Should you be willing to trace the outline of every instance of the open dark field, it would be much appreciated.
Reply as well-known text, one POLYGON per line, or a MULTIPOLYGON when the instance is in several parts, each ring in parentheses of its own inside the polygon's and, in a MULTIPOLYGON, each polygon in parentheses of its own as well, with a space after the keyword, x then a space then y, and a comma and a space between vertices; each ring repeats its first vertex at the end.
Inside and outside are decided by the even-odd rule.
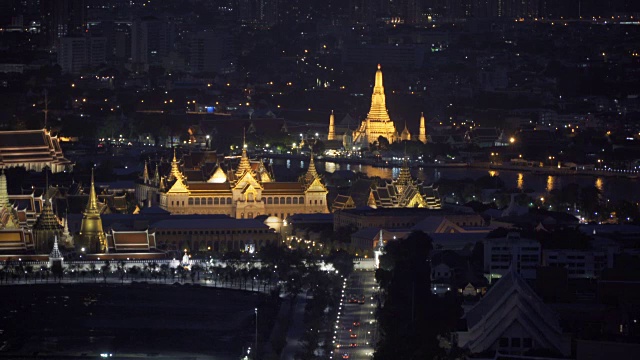
POLYGON ((277 313, 276 302, 270 303, 263 294, 193 286, 171 286, 139 284, 131 285, 112 285, 90 284, 68 285, 68 284, 1 286, 0 308, 0 358, 97 358, 102 353, 112 353, 114 358, 142 357, 147 358, 161 357, 184 358, 238 359, 244 347, 253 346, 255 338, 255 321, 254 308, 259 307, 260 341, 268 339, 272 314, 277 313))

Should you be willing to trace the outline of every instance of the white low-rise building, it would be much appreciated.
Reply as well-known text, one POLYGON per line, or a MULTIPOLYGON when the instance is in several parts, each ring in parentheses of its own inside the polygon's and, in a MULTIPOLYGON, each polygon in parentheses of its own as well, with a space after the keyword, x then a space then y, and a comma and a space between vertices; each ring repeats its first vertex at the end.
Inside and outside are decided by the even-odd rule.
POLYGON ((508 272, 511 266, 525 279, 536 279, 536 270, 541 261, 541 245, 537 240, 521 238, 519 233, 509 233, 505 238, 492 238, 484 240, 484 271, 487 275, 490 281, 494 279, 499 278, 508 272))

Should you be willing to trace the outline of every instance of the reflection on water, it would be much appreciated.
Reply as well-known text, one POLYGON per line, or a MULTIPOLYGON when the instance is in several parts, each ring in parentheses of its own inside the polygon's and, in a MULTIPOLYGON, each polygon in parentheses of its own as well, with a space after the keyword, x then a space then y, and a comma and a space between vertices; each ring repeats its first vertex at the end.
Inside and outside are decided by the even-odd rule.
POLYGON ((518 173, 517 182, 517 187, 519 190, 523 190, 524 188, 524 175, 522 173, 518 173))
POLYGON ((547 192, 551 192, 556 186, 556 177, 554 176, 549 175, 547 178, 547 182, 546 189, 547 192))
POLYGON ((600 177, 598 177, 595 182, 595 187, 602 193, 604 190, 604 183, 602 178, 600 177))
POLYGON ((304 161, 300 161, 300 165, 299 165, 301 169, 305 169, 306 167, 305 168, 305 163, 304 161))
MULTIPOLYGON (((505 170, 500 170, 498 176, 508 184, 516 184, 517 188, 522 190, 531 189, 535 192, 542 193, 561 188, 565 184, 576 183, 582 187, 595 185, 602 193, 604 197, 616 201, 627 199, 630 194, 640 193, 640 182, 633 179, 606 177, 595 178, 591 176, 571 175, 560 175, 552 176, 505 170)), ((421 169, 412 169, 411 173, 414 177, 423 181, 427 184, 439 181, 453 180, 476 179, 487 175, 487 170, 480 169, 458 168, 423 168, 421 169)), ((338 163, 317 161, 316 166, 319 172, 325 171, 330 173, 339 170, 350 170, 363 173, 370 177, 377 176, 383 179, 390 180, 397 177, 400 168, 380 168, 367 165, 338 163)), ((274 165, 280 165, 282 169, 276 169, 276 177, 279 171, 285 171, 289 169, 297 174, 299 162, 295 160, 292 165, 289 160, 279 159, 274 159, 274 165)))
POLYGON ((325 165, 325 171, 329 173, 332 173, 340 169, 339 164, 333 163, 335 162, 326 162, 325 165))

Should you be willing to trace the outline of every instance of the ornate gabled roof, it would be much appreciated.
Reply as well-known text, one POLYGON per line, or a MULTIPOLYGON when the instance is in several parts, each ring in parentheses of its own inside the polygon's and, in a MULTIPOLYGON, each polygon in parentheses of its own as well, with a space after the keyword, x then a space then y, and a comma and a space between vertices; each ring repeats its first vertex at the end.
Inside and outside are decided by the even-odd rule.
POLYGON ((225 172, 219 164, 218 167, 207 181, 209 183, 223 183, 227 182, 228 179, 226 174, 225 173, 225 172))
POLYGON ((467 322, 468 332, 459 333, 459 345, 477 353, 482 352, 488 349, 513 326, 518 326, 533 339, 537 347, 549 349, 566 355, 570 350, 570 346, 563 341, 562 330, 557 316, 537 295, 512 266, 509 270, 465 316, 467 322))

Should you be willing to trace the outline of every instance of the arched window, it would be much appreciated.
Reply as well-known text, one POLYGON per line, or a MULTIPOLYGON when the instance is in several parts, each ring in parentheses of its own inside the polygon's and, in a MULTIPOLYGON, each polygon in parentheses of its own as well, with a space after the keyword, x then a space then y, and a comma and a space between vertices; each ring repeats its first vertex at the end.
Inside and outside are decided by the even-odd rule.
POLYGON ((202 197, 204 198, 201 198, 201 205, 206 205, 206 198, 202 197))
POLYGON ((286 200, 286 204, 291 204, 292 202, 291 197, 287 197, 286 200))
POLYGON ((293 199, 293 204, 298 204, 298 199, 299 198, 295 197, 293 199))
MULTIPOLYGON (((195 205, 200 205, 200 198, 195 198, 195 205)), ((192 200, 193 199, 189 199, 191 203, 192 200)))
POLYGON ((304 198, 303 197, 299 197, 299 204, 304 204, 304 198))
POLYGON ((247 218, 252 219, 253 218, 253 214, 254 213, 250 212, 247 214, 247 218))
POLYGON ((188 205, 193 205, 193 201, 194 202, 193 198, 189 198, 188 201, 188 205))
POLYGON ((267 204, 272 204, 273 202, 273 198, 269 197, 268 199, 267 197, 267 204))
POLYGON ((280 198, 276 197, 274 199, 274 204, 279 204, 279 199, 280 198))
POLYGON ((214 205, 219 205, 219 198, 215 197, 217 198, 214 198, 214 205))
POLYGON ((226 200, 226 204, 231 205, 232 203, 232 199, 231 197, 227 197, 226 200))
POLYGON ((207 203, 208 205, 212 205, 213 203, 213 198, 207 198, 207 203))
POLYGON ((285 204, 285 197, 280 197, 280 204, 285 204))
POLYGON ((315 200, 315 205, 318 205, 318 200, 315 200))
POLYGON ((320 200, 320 204, 322 205, 323 204, 323 200, 320 200))

